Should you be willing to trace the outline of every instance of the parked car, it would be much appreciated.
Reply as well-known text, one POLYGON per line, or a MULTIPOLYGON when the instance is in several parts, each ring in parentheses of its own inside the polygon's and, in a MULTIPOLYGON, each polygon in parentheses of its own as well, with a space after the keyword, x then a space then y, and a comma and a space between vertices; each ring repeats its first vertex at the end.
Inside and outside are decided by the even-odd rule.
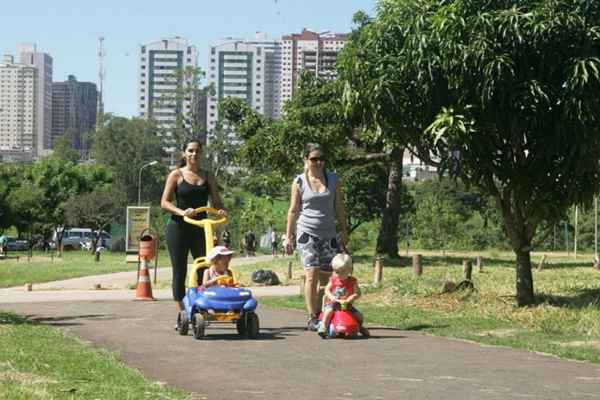
POLYGON ((7 242, 6 247, 8 251, 24 251, 29 250, 29 242, 28 240, 12 238, 9 237, 7 242))
MULTIPOLYGON (((83 243, 92 242, 94 232, 88 228, 67 228, 64 233, 62 239, 62 245, 65 250, 81 249, 83 243)), ((112 244, 112 237, 109 233, 102 231, 98 245, 108 249, 110 249, 112 244)), ((53 247, 56 247, 57 237, 56 232, 53 237, 53 247)))

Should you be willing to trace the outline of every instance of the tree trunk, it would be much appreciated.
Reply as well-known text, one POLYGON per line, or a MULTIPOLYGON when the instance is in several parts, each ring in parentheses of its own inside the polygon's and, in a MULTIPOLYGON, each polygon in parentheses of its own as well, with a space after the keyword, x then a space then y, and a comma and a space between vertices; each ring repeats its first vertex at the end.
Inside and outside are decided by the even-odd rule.
POLYGON ((399 258, 398 239, 398 232, 400 212, 400 200, 402 180, 402 157, 404 149, 397 147, 392 150, 388 178, 388 183, 386 197, 386 205, 383 211, 381 224, 377 239, 376 252, 380 254, 385 254, 390 258, 395 259, 399 258))
POLYGON ((530 218, 531 213, 523 207, 520 203, 513 200, 513 196, 509 193, 496 197, 496 199, 503 215, 504 224, 510 240, 512 248, 516 256, 516 295, 517 305, 520 307, 534 304, 535 300, 530 255, 532 242, 537 226, 538 222, 530 218))
POLYGON ((523 246, 521 249, 516 249, 515 252, 517 258, 516 279, 516 290, 517 294, 516 297, 518 306, 524 306, 534 304, 535 301, 533 285, 533 279, 531 265, 530 250, 522 250, 523 246))

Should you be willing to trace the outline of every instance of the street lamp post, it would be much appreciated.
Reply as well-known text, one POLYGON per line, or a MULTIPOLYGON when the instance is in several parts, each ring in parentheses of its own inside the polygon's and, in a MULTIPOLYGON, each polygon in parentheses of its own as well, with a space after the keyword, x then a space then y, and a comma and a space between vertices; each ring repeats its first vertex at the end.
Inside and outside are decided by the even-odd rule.
POLYGON ((142 170, 147 167, 150 166, 155 165, 159 162, 155 160, 141 166, 139 171, 138 180, 138 206, 142 205, 141 204, 141 180, 142 170))

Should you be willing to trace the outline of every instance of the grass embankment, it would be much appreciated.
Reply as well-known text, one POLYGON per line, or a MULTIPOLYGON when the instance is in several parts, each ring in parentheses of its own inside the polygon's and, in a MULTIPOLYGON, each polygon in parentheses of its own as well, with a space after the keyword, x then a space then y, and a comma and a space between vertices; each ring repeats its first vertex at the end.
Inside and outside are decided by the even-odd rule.
MULTIPOLYGON (((457 282, 462 279, 462 260, 470 255, 449 253, 445 256, 425 254, 423 260, 424 274, 417 278, 409 266, 410 260, 393 263, 385 261, 382 286, 372 286, 373 276, 372 260, 368 256, 355 255, 355 273, 364 289, 364 294, 357 305, 365 314, 367 323, 371 325, 384 325, 401 329, 420 331, 435 335, 466 339, 488 344, 508 346, 553 354, 561 357, 600 363, 600 272, 592 268, 592 255, 580 256, 577 260, 562 255, 549 255, 544 269, 533 271, 538 305, 519 309, 514 301, 515 287, 514 256, 508 253, 485 253, 483 272, 473 271, 473 281, 477 290, 442 294, 443 283, 448 280, 457 282)), ((275 270, 281 278, 286 276, 288 259, 278 259, 267 264, 240 267, 242 278, 247 279, 252 270, 259 268, 275 270)), ((289 298, 261 298, 262 303, 274 306, 304 309, 304 302, 301 296, 289 298)), ((300 266, 294 258, 294 282, 299 282, 300 266)), ((538 254, 533 260, 536 266, 539 259, 538 254)))
POLYGON ((28 283, 41 283, 78 277, 131 270, 138 268, 136 263, 125 264, 125 255, 121 253, 103 252, 100 261, 96 262, 94 256, 82 251, 68 251, 62 253, 62 257, 51 257, 48 253, 34 252, 32 258, 28 259, 26 252, 10 252, 11 257, 19 255, 19 259, 0 260, 0 288, 5 287, 19 286, 28 283))
POLYGON ((189 394, 146 381, 138 371, 126 367, 110 353, 92 348, 76 339, 65 336, 59 329, 35 324, 13 314, 0 312, 0 398, 16 400, 35 399, 153 399, 189 399, 189 394))

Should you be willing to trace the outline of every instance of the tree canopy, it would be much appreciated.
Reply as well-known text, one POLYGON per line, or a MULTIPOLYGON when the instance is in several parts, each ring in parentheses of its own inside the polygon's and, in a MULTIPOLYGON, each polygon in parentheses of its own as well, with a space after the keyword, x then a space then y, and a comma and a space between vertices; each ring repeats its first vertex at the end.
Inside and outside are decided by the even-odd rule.
POLYGON ((347 82, 345 100, 352 110, 362 109, 361 118, 399 140, 413 144, 422 158, 437 161, 441 169, 477 187, 485 194, 493 196, 503 216, 504 224, 517 259, 517 302, 522 305, 534 303, 534 296, 530 257, 531 241, 540 223, 562 214, 570 204, 588 201, 597 190, 600 173, 598 159, 600 147, 600 101, 597 95, 600 84, 600 3, 588 0, 452 1, 424 0, 381 0, 375 20, 364 20, 351 46, 354 64, 347 63, 342 76, 347 82))
MULTIPOLYGON (((137 204, 139 173, 141 167, 148 162, 161 160, 164 153, 161 140, 158 136, 155 125, 150 121, 135 118, 131 119, 119 117, 108 116, 101 127, 94 135, 92 154, 96 162, 108 166, 114 177, 113 190, 114 195, 118 197, 117 203, 121 206, 137 204)), ((153 200, 157 202, 161 195, 166 174, 166 168, 162 163, 152 167, 144 169, 142 179, 141 195, 146 201, 153 200)))

